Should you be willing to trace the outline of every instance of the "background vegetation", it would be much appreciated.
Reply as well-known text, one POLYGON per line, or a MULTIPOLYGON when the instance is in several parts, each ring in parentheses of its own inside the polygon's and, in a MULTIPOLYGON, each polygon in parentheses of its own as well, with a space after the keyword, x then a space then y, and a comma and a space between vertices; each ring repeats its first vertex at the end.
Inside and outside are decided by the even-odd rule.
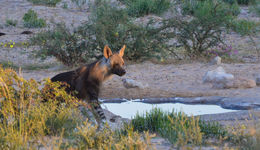
POLYGON ((17 25, 18 21, 17 20, 7 19, 6 21, 6 25, 9 26, 14 26, 15 27, 17 25))
POLYGON ((29 0, 27 1, 34 3, 32 4, 43 5, 52 6, 56 6, 57 3, 61 2, 61 0, 29 0))
POLYGON ((134 17, 138 17, 151 14, 161 14, 169 9, 171 5, 171 0, 120 0, 121 2, 127 6, 127 11, 129 15, 134 17))
POLYGON ((101 4, 93 6, 93 12, 88 21, 71 32, 63 25, 59 25, 54 29, 39 34, 31 39, 31 43, 34 45, 38 45, 42 48, 36 55, 44 57, 49 56, 54 56, 67 65, 74 65, 80 63, 84 63, 93 59, 102 57, 103 48, 107 43, 113 51, 118 51, 125 43, 127 47, 125 54, 126 59, 133 60, 142 60, 153 57, 163 57, 164 51, 166 46, 165 41, 169 40, 162 37, 159 33, 159 31, 154 29, 152 21, 146 25, 138 25, 134 24, 134 20, 130 18, 125 10, 111 6, 109 3, 103 2, 101 4))
MULTIPOLYGON (((97 0, 91 7, 91 14, 87 22, 72 30, 61 24, 57 24, 55 28, 38 34, 31 39, 31 44, 40 46, 41 50, 35 55, 44 58, 51 56, 55 57, 66 65, 72 66, 92 61, 94 59, 99 59, 102 55, 103 47, 107 44, 115 51, 120 49, 122 45, 127 44, 125 58, 134 61, 141 61, 152 58, 156 58, 162 60, 169 57, 184 58, 186 57, 191 58, 207 56, 212 49, 220 45, 225 45, 224 39, 225 34, 231 31, 249 33, 258 33, 258 30, 253 30, 246 26, 254 24, 254 28, 259 27, 259 23, 250 22, 238 23, 236 18, 240 11, 240 9, 236 1, 208 0, 201 1, 199 0, 192 1, 188 0, 178 1, 162 1, 156 0, 152 1, 142 0, 133 0, 121 1, 127 8, 122 8, 103 0, 97 0), (173 15, 168 17, 159 19, 152 17, 146 18, 149 20, 142 23, 135 17, 146 15, 151 13, 156 14, 160 14, 168 11, 172 11, 173 15), (177 47, 183 47, 186 53, 179 55, 177 47), (177 11, 180 7, 182 11, 177 11), (141 12, 142 9, 146 12, 141 12)), ((248 36, 250 34, 243 34, 248 36)))
POLYGON ((46 26, 46 21, 44 19, 40 18, 39 19, 37 14, 34 10, 30 9, 29 9, 27 13, 24 14, 23 18, 24 26, 30 28, 41 28, 46 26))

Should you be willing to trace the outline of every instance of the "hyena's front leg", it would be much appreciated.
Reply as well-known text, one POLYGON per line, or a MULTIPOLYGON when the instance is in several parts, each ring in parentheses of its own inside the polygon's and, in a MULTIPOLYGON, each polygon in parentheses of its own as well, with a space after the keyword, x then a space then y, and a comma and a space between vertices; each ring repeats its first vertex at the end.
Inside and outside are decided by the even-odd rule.
POLYGON ((103 110, 98 100, 98 94, 95 90, 91 89, 93 90, 89 91, 89 95, 91 107, 92 111, 93 110, 95 117, 96 115, 96 119, 98 123, 98 124, 102 124, 102 123, 106 122, 106 118, 103 110))
POLYGON ((106 119, 105 114, 104 116, 104 112, 101 106, 100 105, 99 101, 97 100, 91 102, 93 103, 91 104, 94 111, 95 109, 95 111, 100 119, 103 121, 107 120, 106 119))

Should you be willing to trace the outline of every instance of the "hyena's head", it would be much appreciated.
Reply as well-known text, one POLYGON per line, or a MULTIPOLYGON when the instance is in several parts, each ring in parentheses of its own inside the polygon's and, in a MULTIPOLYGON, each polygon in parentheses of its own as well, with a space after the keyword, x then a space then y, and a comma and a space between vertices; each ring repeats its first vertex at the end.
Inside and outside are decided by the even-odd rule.
POLYGON ((104 50, 103 54, 106 60, 106 62, 109 67, 109 72, 112 72, 110 73, 115 74, 119 76, 123 76, 126 72, 124 68, 123 69, 124 64, 123 55, 124 55, 124 51, 126 46, 124 45, 120 50, 118 53, 115 53, 113 54, 110 48, 106 45, 104 48, 104 50))

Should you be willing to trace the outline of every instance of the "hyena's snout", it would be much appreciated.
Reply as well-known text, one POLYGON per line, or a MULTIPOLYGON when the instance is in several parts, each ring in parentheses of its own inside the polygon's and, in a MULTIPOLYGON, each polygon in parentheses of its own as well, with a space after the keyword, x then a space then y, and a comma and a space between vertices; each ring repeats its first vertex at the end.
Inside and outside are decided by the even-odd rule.
POLYGON ((121 71, 120 76, 122 76, 126 74, 126 70, 125 69, 121 69, 123 70, 121 71))
POLYGON ((126 74, 126 70, 123 68, 119 66, 117 66, 112 69, 112 73, 117 75, 120 76, 124 76, 122 75, 126 74))

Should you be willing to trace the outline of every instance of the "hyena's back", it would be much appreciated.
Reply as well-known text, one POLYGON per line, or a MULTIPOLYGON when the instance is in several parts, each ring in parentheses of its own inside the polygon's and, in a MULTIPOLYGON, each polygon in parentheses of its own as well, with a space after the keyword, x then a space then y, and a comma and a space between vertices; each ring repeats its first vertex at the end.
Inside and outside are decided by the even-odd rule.
POLYGON ((52 78, 51 79, 52 82, 60 81, 61 82, 65 82, 70 85, 72 85, 72 81, 73 81, 75 75, 75 71, 71 71, 67 72, 61 73, 57 75, 52 78))

